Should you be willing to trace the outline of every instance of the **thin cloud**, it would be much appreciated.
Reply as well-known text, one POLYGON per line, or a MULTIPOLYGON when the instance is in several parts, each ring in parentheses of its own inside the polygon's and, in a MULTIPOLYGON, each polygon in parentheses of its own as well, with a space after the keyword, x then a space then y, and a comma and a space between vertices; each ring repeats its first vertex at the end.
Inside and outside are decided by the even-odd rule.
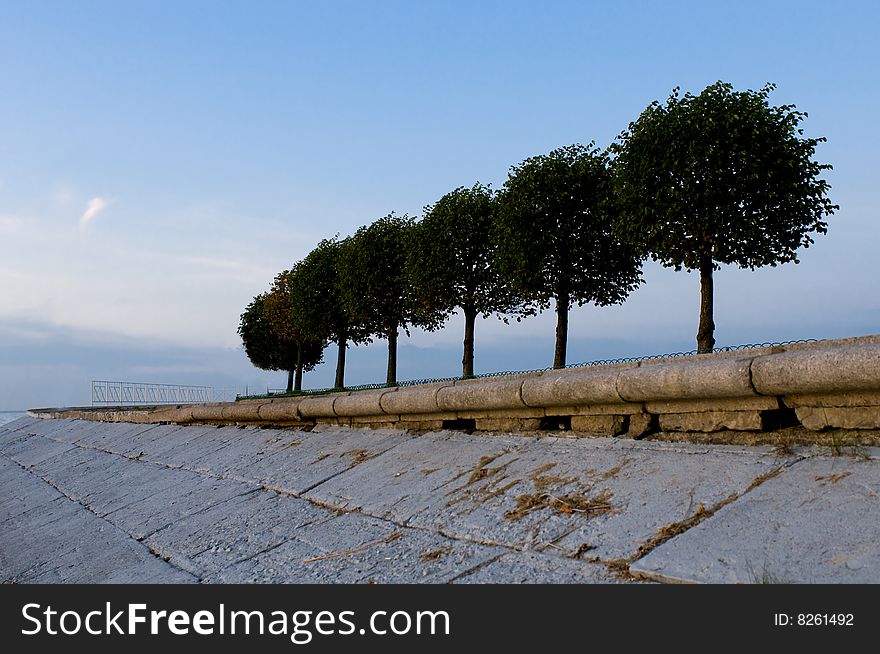
POLYGON ((90 199, 84 212, 80 217, 79 222, 80 228, 84 228, 94 220, 110 203, 109 199, 100 196, 90 199))
POLYGON ((19 232, 25 222, 19 216, 5 215, 0 215, 0 233, 5 233, 9 234, 19 232))

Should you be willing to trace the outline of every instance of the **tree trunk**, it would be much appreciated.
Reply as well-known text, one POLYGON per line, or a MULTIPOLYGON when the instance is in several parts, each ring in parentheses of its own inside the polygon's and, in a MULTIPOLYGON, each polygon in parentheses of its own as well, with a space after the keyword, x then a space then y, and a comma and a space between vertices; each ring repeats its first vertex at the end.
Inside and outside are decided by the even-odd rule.
POLYGON ((344 375, 347 339, 343 337, 337 341, 338 345, 338 352, 336 372, 335 383, 335 388, 344 388, 344 375))
POLYGON ((557 296, 556 301, 557 322, 556 333, 556 341, 553 367, 557 369, 565 367, 566 363, 569 307, 570 303, 570 298, 567 291, 560 291, 557 296))
POLYGON ((303 349, 302 343, 297 343, 296 368, 296 372, 294 384, 294 390, 298 392, 302 390, 303 363, 302 359, 303 349))
POLYGON ((288 376, 286 392, 288 393, 292 392, 293 388, 294 366, 291 366, 288 372, 288 376))
POLYGON ((396 373, 397 367, 397 349, 398 331, 397 326, 387 332, 388 346, 388 360, 386 384, 391 385, 396 385, 397 381, 396 373))
POLYGON ((714 300, 713 276, 714 267, 711 254, 705 254, 701 256, 700 267, 700 275, 701 297, 699 325, 697 335, 697 347, 698 353, 711 353, 715 345, 714 332, 713 310, 714 300))
POLYGON ((473 377, 474 373, 474 336, 475 322, 477 315, 477 311, 467 306, 464 310, 465 321, 464 346, 462 365, 462 377, 473 377))

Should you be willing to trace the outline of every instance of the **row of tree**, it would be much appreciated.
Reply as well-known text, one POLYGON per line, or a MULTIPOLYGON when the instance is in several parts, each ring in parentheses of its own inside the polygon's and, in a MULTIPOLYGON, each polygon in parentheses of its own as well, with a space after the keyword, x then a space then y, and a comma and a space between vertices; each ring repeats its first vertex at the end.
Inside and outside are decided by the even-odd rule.
POLYGON ((254 298, 242 315, 239 330, 248 356, 257 367, 289 371, 288 389, 301 389, 302 372, 320 364, 326 344, 335 343, 338 351, 335 385, 343 388, 346 348, 380 338, 388 340, 387 384, 396 384, 397 343, 400 330, 440 328, 451 314, 460 310, 465 320, 462 376, 473 376, 475 318, 493 314, 520 319, 554 306, 557 316, 554 367, 565 367, 569 308, 589 303, 602 306, 621 303, 641 282, 641 264, 648 257, 672 268, 700 271, 701 298, 697 351, 709 352, 714 348, 713 272, 723 263, 752 269, 797 260, 797 250, 813 243, 810 234, 827 232, 825 218, 839 208, 831 203, 822 171, 832 168, 814 161, 815 148, 824 138, 805 138, 799 124, 807 116, 792 105, 770 106, 768 97, 774 86, 740 92, 720 81, 697 95, 672 93, 665 103, 653 102, 606 151, 591 144, 566 146, 513 165, 501 191, 479 184, 454 190, 426 208, 420 221, 391 213, 348 237, 324 240, 304 259, 277 276, 271 290, 254 298))

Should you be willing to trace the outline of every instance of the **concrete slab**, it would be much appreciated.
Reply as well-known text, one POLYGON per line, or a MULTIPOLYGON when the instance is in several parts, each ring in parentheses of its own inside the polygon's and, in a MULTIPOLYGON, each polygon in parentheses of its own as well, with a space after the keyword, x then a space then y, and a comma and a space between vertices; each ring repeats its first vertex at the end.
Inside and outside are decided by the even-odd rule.
POLYGON ((328 512, 303 500, 271 492, 259 491, 234 498, 198 513, 184 517, 151 534, 145 541, 150 548, 164 556, 169 556, 173 563, 201 577, 215 576, 225 568, 273 549, 290 538, 305 525, 327 518, 328 512))
POLYGON ((445 583, 502 555, 506 550, 447 538, 437 534, 414 529, 399 528, 386 522, 355 514, 348 514, 327 522, 325 530, 305 528, 306 534, 298 530, 296 536, 278 547, 222 571, 216 580, 228 582, 318 583, 445 583))
POLYGON ((212 435, 219 429, 215 426, 186 427, 167 425, 143 434, 143 438, 129 439, 122 439, 114 444, 114 452, 131 456, 138 456, 143 451, 142 459, 168 465, 180 460, 174 456, 176 452, 185 451, 188 446, 204 438, 210 444, 212 435))
POLYGON ((658 580, 704 583, 880 583, 880 467, 876 458, 868 460, 846 456, 823 456, 799 462, 693 528, 662 545, 631 566, 632 571, 658 580))
POLYGON ((590 584, 603 583, 624 583, 623 579, 610 573, 606 566, 537 552, 508 552, 471 573, 454 580, 456 584, 497 583, 534 584, 541 583, 559 584, 568 583, 590 584))
POLYGON ((193 577, 171 566, 122 532, 76 503, 69 500, 33 475, 3 457, 2 474, 5 480, 12 480, 19 489, 19 497, 28 509, 4 520, 0 529, 0 578, 4 582, 65 583, 149 583, 164 582, 183 583, 195 581, 193 577), (54 497, 44 502, 47 495, 54 497))
POLYGON ((11 422, 8 422, 4 425, 0 425, 0 441, 5 441, 9 435, 35 425, 51 423, 50 428, 57 429, 60 427, 56 421, 48 420, 44 420, 41 418, 33 418, 30 416, 22 416, 21 418, 17 418, 11 422))
POLYGON ((11 421, 0 425, 0 441, 2 441, 4 434, 18 430, 28 424, 40 419, 29 416, 23 416, 11 421))
POLYGON ((360 466, 412 438, 408 433, 397 430, 352 430, 347 428, 319 429, 309 432, 280 432, 276 430, 265 430, 264 442, 254 455, 255 443, 239 443, 227 450, 215 452, 211 457, 202 457, 198 465, 214 474, 250 481, 276 489, 299 494, 327 480, 360 466))
POLYGON ((483 461, 487 461, 486 467, 497 468, 506 465, 524 453, 526 449, 535 439, 505 436, 471 437, 462 433, 446 431, 426 434, 403 442, 386 456, 363 463, 341 476, 326 481, 306 494, 308 498, 346 509, 359 509, 367 513, 406 524, 432 507, 440 505, 445 512, 451 490, 468 482, 483 461))
POLYGON ((426 435, 396 447, 392 452, 316 487, 306 497, 341 507, 475 541, 529 549, 561 548, 562 554, 572 554, 589 546, 591 558, 614 559, 632 555, 639 545, 665 525, 688 516, 701 505, 710 506, 747 488, 754 479, 785 463, 766 448, 713 447, 659 443, 643 443, 618 439, 564 439, 490 435, 477 438, 448 432, 426 435))
POLYGON ((77 446, 48 438, 26 434, 22 439, 10 443, 3 449, 3 453, 25 467, 31 466, 75 448, 77 446))
POLYGON ((42 461, 32 467, 33 473, 46 482, 62 490, 65 495, 74 500, 78 501, 90 493, 106 484, 115 484, 127 467, 127 460, 97 451, 78 447, 74 447, 42 461))
POLYGON ((38 515, 50 504, 58 499, 59 493, 46 483, 22 483, 21 466, 5 456, 0 455, 0 528, 11 518, 30 512, 38 515))
MULTIPOLYGON (((228 427, 207 433, 205 437, 187 444, 186 450, 176 450, 175 455, 187 469, 215 475, 242 479, 257 480, 255 475, 241 474, 242 470, 246 471, 262 457, 271 456, 284 447, 294 447, 300 443, 299 433, 290 431, 267 430, 250 427, 228 427)), ((168 457, 163 457, 166 462, 174 464, 168 457)))
POLYGON ((144 425, 119 422, 121 423, 102 423, 102 428, 77 440, 77 445, 122 454, 137 447, 137 444, 144 441, 149 442, 159 438, 166 434, 180 431, 181 427, 177 425, 144 425))
POLYGON ((93 421, 79 420, 58 420, 44 419, 30 426, 27 431, 35 435, 47 437, 64 442, 73 443, 77 440, 91 434, 98 435, 102 433, 101 424, 106 429, 110 425, 115 423, 97 423, 97 426, 89 426, 93 421))
POLYGON ((399 431, 321 427, 311 432, 233 427, 110 424, 85 421, 23 419, 0 431, 0 578, 21 581, 188 581, 355 583, 419 582, 434 583, 612 583, 621 581, 605 563, 627 558, 668 526, 716 506, 714 515, 656 548, 631 566, 639 574, 668 581, 880 581, 880 451, 859 451, 875 458, 832 457, 817 449, 779 456, 768 448, 659 443, 608 438, 565 439, 545 436, 479 435, 445 431, 416 436, 399 431))
POLYGON ((208 509, 233 498, 257 491, 259 487, 234 481, 201 477, 193 473, 186 473, 189 477, 180 477, 181 481, 169 488, 163 489, 144 499, 122 507, 107 515, 107 519, 121 528, 134 537, 140 540, 157 531, 186 517, 208 509))
MULTIPOLYGON (((186 428, 177 433, 171 434, 164 438, 164 442, 154 441, 148 446, 141 448, 144 453, 143 458, 169 467, 181 467, 193 469, 194 459, 201 457, 209 457, 214 452, 224 449, 237 440, 247 440, 244 430, 234 427, 224 427, 209 426, 196 428, 198 436, 190 439, 190 432, 193 428, 186 428)), ((137 447, 128 450, 130 454, 138 455, 137 447)))

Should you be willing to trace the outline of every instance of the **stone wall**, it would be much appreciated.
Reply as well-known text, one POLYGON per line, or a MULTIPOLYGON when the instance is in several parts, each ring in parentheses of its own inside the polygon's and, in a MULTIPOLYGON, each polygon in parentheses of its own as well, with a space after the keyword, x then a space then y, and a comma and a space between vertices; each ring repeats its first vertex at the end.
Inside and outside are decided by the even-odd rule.
POLYGON ((799 424, 812 432, 830 429, 880 430, 880 335, 623 364, 548 371, 521 375, 444 382, 414 386, 309 396, 139 409, 35 409, 34 415, 126 422, 223 423, 306 426, 318 423, 428 430, 452 427, 491 431, 570 430, 575 432, 640 438, 654 432, 762 432, 799 424))

